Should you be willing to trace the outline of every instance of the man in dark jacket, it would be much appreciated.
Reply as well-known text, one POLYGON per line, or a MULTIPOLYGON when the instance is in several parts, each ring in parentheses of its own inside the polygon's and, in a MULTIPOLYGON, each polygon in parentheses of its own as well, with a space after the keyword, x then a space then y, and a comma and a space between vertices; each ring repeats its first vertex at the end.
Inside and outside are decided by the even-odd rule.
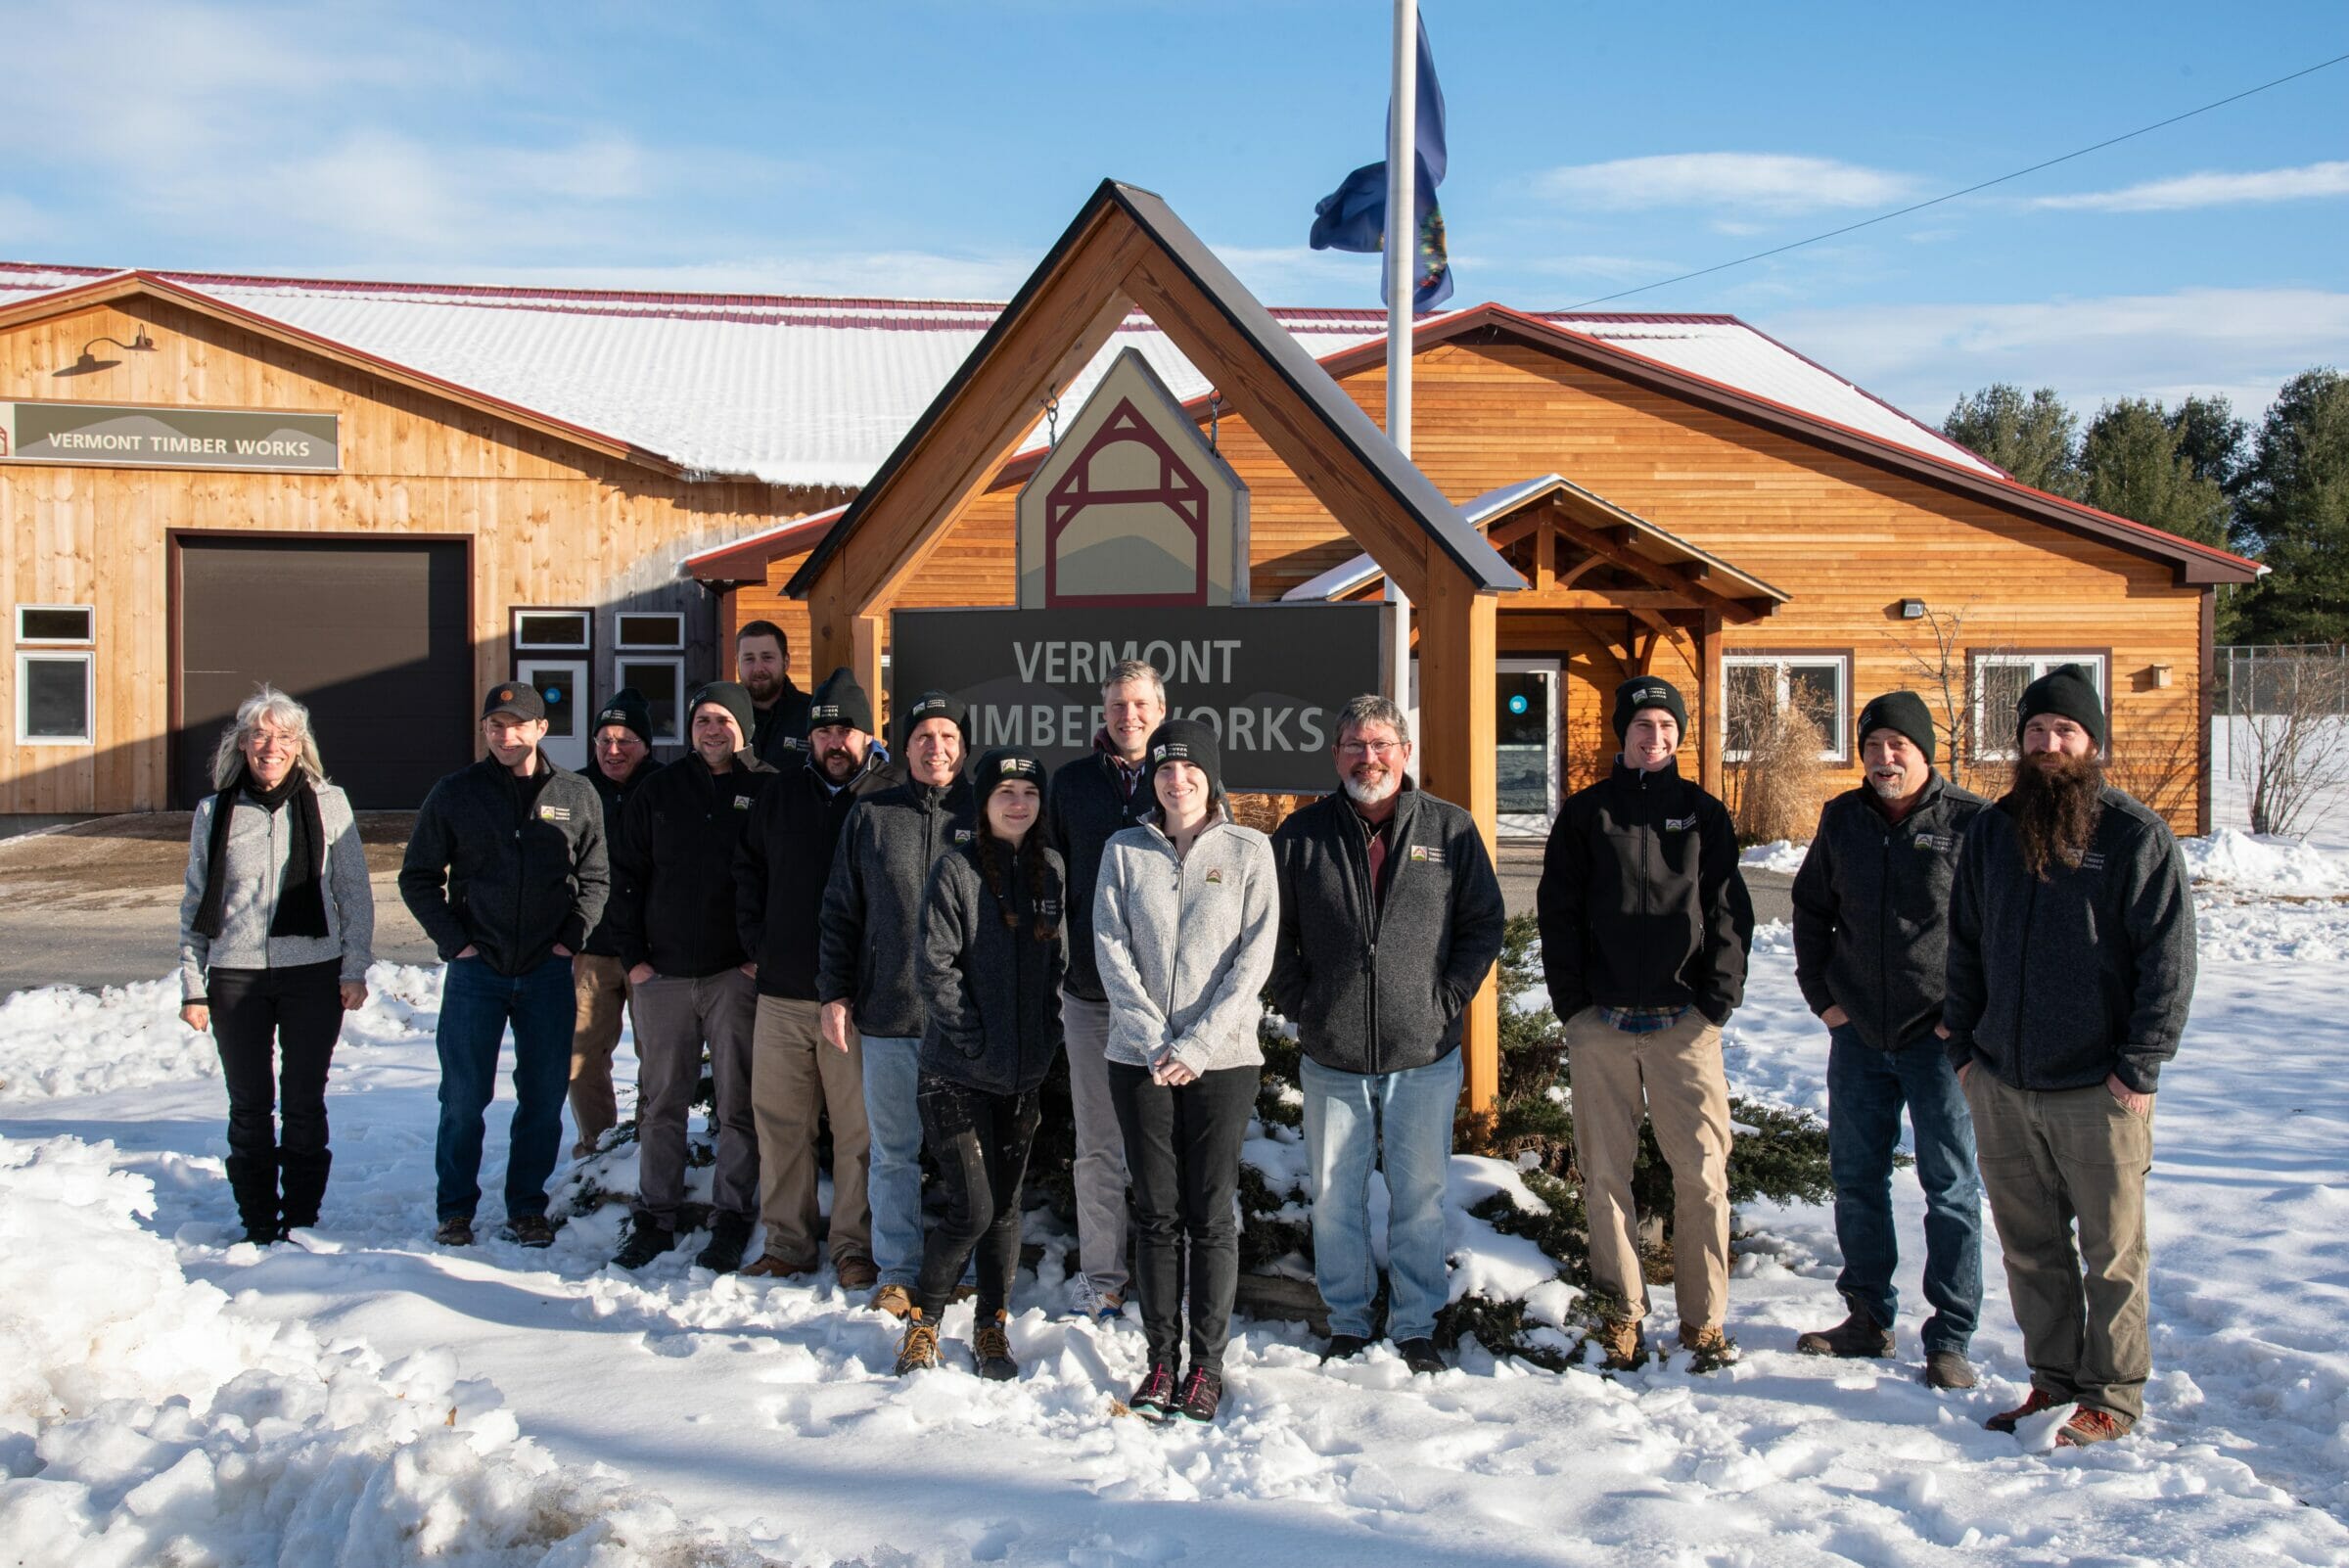
POLYGON ((808 762, 781 769, 755 807, 737 858, 734 890, 740 942, 756 965, 758 998, 753 1033, 752 1102, 759 1146, 763 1256, 743 1271, 759 1278, 804 1274, 818 1268, 819 1202, 815 1148, 819 1120, 829 1118, 834 1147, 830 1252, 843 1289, 869 1290, 879 1277, 869 1255, 868 1134, 862 1099, 861 1052, 852 1038, 844 1050, 822 1044, 817 991, 820 914, 842 826, 856 801, 886 785, 880 750, 871 746, 871 702, 845 667, 828 677, 811 697, 808 762))
POLYGON ((485 699, 482 725, 488 756, 438 782, 420 808, 398 879, 402 898, 446 963, 437 1036, 441 1078, 436 1159, 438 1242, 470 1246, 486 1108, 493 1095, 500 1041, 510 1022, 515 1038, 517 1106, 512 1119, 505 1189, 507 1237, 530 1248, 552 1244, 544 1186, 557 1159, 575 1016, 572 959, 603 913, 609 877, 601 804, 587 781, 552 763, 538 747, 547 727, 543 698, 526 682, 494 685, 485 699))
POLYGON ((2149 1267, 2144 1209, 2155 1089, 2185 1027, 2196 971, 2194 914, 2182 856, 2164 820, 2105 781, 2099 758, 2106 732, 2104 703, 2090 671, 2068 664, 2031 682, 2018 701, 2018 760, 2011 791, 1974 819, 1961 849, 1951 902, 1944 1028, 1976 1130, 1981 1169, 2033 1377, 2027 1403, 1986 1423, 2006 1432, 2037 1411, 2077 1404, 2055 1441, 2079 1446, 2126 1435, 2141 1412, 2150 1361, 2146 1310, 2149 1267))
MULTIPOLYGON (((618 1120, 612 1066, 629 994, 627 975, 612 926, 612 899, 608 899, 605 913, 574 959, 575 1020, 569 1097, 577 1134, 574 1157, 589 1157, 618 1120)), ((650 705, 634 688, 621 688, 599 710, 591 735, 594 765, 584 773, 602 805, 607 846, 617 840, 622 812, 632 792, 660 765, 652 760, 650 705)))
POLYGON ((1110 1086, 1106 1049, 1110 1024, 1109 1002, 1097 969, 1091 920, 1100 864, 1108 839, 1157 810, 1145 764, 1146 742, 1167 715, 1167 697, 1161 673, 1146 661, 1128 660, 1111 667, 1101 685, 1104 724, 1091 754, 1065 764, 1053 776, 1047 796, 1046 839, 1063 857, 1069 880, 1070 957, 1062 1001, 1076 1139, 1073 1174, 1078 1225, 1080 1272, 1074 1281, 1076 1310, 1083 1315, 1115 1319, 1128 1287, 1127 1176, 1123 1138, 1110 1086))
POLYGON ((695 1262, 719 1273, 738 1268, 755 1222, 760 1155, 751 1108, 752 1036, 756 991, 738 928, 732 876, 745 827, 764 786, 779 775, 746 748, 752 707, 747 691, 736 682, 713 682, 696 691, 687 708, 692 751, 648 781, 631 802, 615 844, 614 923, 633 992, 637 1019, 639 1187, 629 1237, 614 1260, 621 1268, 640 1269, 674 1245, 685 1181, 689 1119, 706 1044, 713 1074, 715 1151, 710 1240, 695 1262))
POLYGON ((1836 1284, 1849 1309, 1842 1324, 1799 1336, 1796 1349, 1807 1354, 1884 1359, 1894 1355, 1896 1241, 1890 1184, 1905 1104, 1914 1136, 1916 1172, 1926 1198, 1924 1294, 1934 1311, 1922 1328, 1927 1384, 1960 1390, 1976 1383, 1965 1356, 1981 1303, 1980 1203, 1971 1119, 1939 1037, 1945 979, 1949 897, 1959 845, 1970 821, 1988 804, 1934 770, 1935 733, 1929 710, 1915 692, 1895 691, 1866 704, 1857 723, 1865 780, 1827 803, 1792 890, 1796 978, 1808 1004, 1829 1029, 1829 1147, 1842 1268, 1836 1284))
POLYGON ((788 638, 774 623, 760 619, 744 624, 737 633, 737 679, 750 695, 755 712, 749 746, 762 761, 779 771, 806 762, 809 694, 797 687, 789 674, 788 638))
POLYGON ((1340 712, 1333 753, 1342 788, 1291 815, 1272 836, 1279 897, 1278 941, 1268 988, 1276 1010, 1298 1026, 1316 1281, 1329 1314, 1329 1359, 1350 1359, 1368 1343, 1377 1278, 1370 1242, 1367 1182, 1375 1161, 1388 1187, 1389 1336, 1414 1374, 1444 1367, 1433 1341, 1436 1313, 1449 1301, 1444 1200, 1460 1074, 1464 1012, 1502 949, 1504 903, 1484 839, 1466 810, 1415 789, 1407 775, 1411 750, 1405 715, 1384 696, 1361 696, 1340 712))
POLYGON ((1741 999, 1754 921, 1732 826, 1723 803, 1678 772, 1676 758, 1686 721, 1685 701, 1669 682, 1650 674, 1624 681, 1615 694, 1611 724, 1622 745, 1610 777, 1569 797, 1552 827, 1537 898, 1545 981, 1568 1045, 1576 1157, 1589 1222, 1590 1270, 1602 1316, 1592 1332, 1610 1366, 1636 1366, 1646 1356, 1642 1323, 1648 1305, 1636 1245, 1632 1190, 1643 1108, 1675 1178, 1674 1277, 1681 1345, 1706 1371, 1734 1359, 1734 1347, 1724 1332, 1728 1263, 1727 1158, 1731 1141, 1721 1029, 1741 999))
POLYGON ((863 1098, 869 1136, 868 1192, 873 1261, 880 1276, 872 1305, 901 1319, 909 1309, 923 1255, 919 1057, 925 1015, 920 959, 923 887, 939 857, 972 841, 976 813, 969 784, 959 777, 967 750, 966 706, 948 693, 930 691, 919 695, 897 719, 906 782, 865 797, 849 810, 824 898, 816 990, 823 1041, 837 1051, 860 1050, 863 1098))

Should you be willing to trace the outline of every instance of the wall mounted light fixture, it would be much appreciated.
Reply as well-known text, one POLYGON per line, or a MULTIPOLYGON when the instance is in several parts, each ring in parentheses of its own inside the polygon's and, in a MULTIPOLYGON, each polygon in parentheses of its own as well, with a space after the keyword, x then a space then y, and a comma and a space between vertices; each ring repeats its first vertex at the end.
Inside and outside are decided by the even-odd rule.
POLYGON ((1900 601, 1899 612, 1902 619, 1909 620, 1924 619, 1926 611, 1924 600, 1913 598, 1908 598, 1900 601))
POLYGON ((92 350, 101 343, 128 352, 154 352, 158 346, 142 326, 135 332, 132 342, 122 343, 110 337, 94 338, 83 346, 77 358, 71 366, 53 372, 54 377, 79 376, 113 368, 122 363, 117 359, 99 359, 92 350))

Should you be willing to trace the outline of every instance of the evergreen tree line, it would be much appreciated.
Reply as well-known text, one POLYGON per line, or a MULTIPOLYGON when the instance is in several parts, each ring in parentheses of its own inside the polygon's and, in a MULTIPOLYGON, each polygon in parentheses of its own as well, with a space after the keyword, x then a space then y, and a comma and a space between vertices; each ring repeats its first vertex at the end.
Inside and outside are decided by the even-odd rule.
POLYGON ((2349 640, 2349 375, 2318 367, 2288 381, 2255 429, 2236 416, 2225 396, 2188 396, 2173 410, 2158 400, 2128 398, 2106 403, 2085 421, 2050 388, 2029 392, 2003 383, 1960 397, 1943 424, 1944 434, 2030 485, 2199 541, 2260 560, 2271 572, 2255 585, 2220 591, 2217 639, 2222 643, 2340 643, 2349 640))

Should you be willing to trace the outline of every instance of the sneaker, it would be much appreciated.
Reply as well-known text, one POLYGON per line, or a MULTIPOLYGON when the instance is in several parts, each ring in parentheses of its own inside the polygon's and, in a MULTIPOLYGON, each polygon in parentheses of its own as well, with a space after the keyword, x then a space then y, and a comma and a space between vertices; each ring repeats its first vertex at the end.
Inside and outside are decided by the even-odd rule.
POLYGON ((910 1310, 895 1364, 896 1374, 902 1376, 916 1370, 937 1368, 940 1364, 936 1327, 924 1321, 919 1309, 910 1310))
POLYGON ((674 1230, 644 1219, 631 1221, 628 1237, 611 1261, 614 1266, 624 1270, 635 1271, 643 1268, 674 1247, 676 1239, 674 1230))
POLYGON ((1323 1363, 1355 1360, 1366 1350, 1368 1343, 1365 1337, 1349 1334, 1332 1334, 1320 1359, 1323 1363))
POLYGON ((1124 1301, 1118 1293, 1101 1291, 1088 1274, 1080 1273, 1074 1277, 1072 1289, 1071 1314, 1103 1322, 1114 1322, 1122 1317, 1124 1301))
POLYGON ((992 1381, 1010 1381, 1017 1378, 1019 1369, 1010 1348, 1006 1330, 1007 1314, 999 1309, 975 1326, 972 1351, 974 1368, 981 1379, 992 1381))
POLYGON ((901 1320, 906 1318, 913 1309, 908 1288, 901 1284, 883 1284, 875 1291, 869 1304, 873 1309, 901 1320))
POLYGON ((739 1269, 754 1224, 753 1219, 746 1215, 719 1213, 712 1218, 710 1240, 695 1257, 695 1266, 718 1273, 730 1273, 739 1269))
POLYGON ((1978 1379, 1964 1353, 1955 1350, 1943 1349, 1928 1352, 1925 1359, 1924 1381, 1928 1387, 1941 1390, 1963 1390, 1975 1387, 1978 1379))
POLYGON ((501 1236, 517 1245, 530 1249, 543 1249, 551 1246, 555 1233, 552 1223, 543 1214, 513 1216, 501 1229, 501 1236))
POLYGON ((769 1253, 740 1270, 741 1276, 755 1278, 790 1278, 815 1273, 817 1267, 814 1263, 795 1264, 769 1253))
POLYGON ((1184 1419, 1203 1424, 1212 1423, 1220 1411, 1223 1391, 1222 1380, 1218 1372, 1202 1367, 1194 1367, 1184 1381, 1177 1410, 1184 1419))
POLYGON ((1828 1329, 1806 1332, 1799 1336, 1795 1347, 1799 1354, 1849 1359, 1891 1359, 1895 1353, 1895 1336, 1890 1328, 1878 1324, 1865 1313, 1855 1306, 1841 1322, 1828 1329))
POLYGON ((2015 1432, 2021 1420, 2067 1403, 2034 1386, 2021 1406, 1987 1418, 1984 1423, 1986 1429, 2008 1434, 2015 1432))
POLYGON ((434 1234, 434 1244, 444 1247, 472 1247, 475 1243, 475 1234, 470 1217, 450 1217, 440 1221, 434 1234))
POLYGON ((1446 1370, 1446 1365, 1433 1340, 1421 1337, 1398 1342, 1396 1348, 1412 1375, 1439 1374, 1446 1370))
POLYGON ((2133 1428, 2133 1418, 2103 1409, 2081 1406, 2055 1434, 2056 1446, 2082 1448, 2126 1437, 2133 1428))
POLYGON ((1680 1330, 1680 1345, 1692 1354, 1691 1370, 1698 1373, 1709 1373, 1734 1363, 1739 1358, 1738 1346, 1719 1327, 1697 1327, 1682 1323, 1680 1330))
POLYGON ((1135 1389, 1128 1402, 1128 1407, 1138 1414, 1154 1418, 1163 1417, 1173 1410, 1176 1403, 1174 1372, 1169 1362, 1159 1361, 1153 1363, 1148 1374, 1135 1389))
POLYGON ((1584 1343, 1600 1351, 1602 1367, 1607 1370, 1619 1371, 1635 1369, 1645 1363, 1647 1355, 1642 1324, 1637 1318, 1622 1317, 1601 1317, 1587 1330, 1584 1343))
POLYGON ((879 1280, 878 1268, 868 1258, 851 1257, 840 1261, 836 1266, 836 1276, 843 1291, 859 1291, 871 1289, 879 1280))

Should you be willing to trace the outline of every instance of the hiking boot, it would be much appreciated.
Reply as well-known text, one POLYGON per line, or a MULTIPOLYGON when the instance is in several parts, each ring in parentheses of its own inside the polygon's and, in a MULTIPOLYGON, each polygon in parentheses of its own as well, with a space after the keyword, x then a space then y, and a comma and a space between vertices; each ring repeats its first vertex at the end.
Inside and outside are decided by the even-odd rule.
POLYGON ((1185 1419, 1202 1424, 1214 1422, 1220 1410, 1223 1393, 1222 1380, 1218 1372, 1202 1367, 1194 1367, 1184 1381, 1176 1411, 1185 1419))
POLYGON ((1122 1317, 1124 1302, 1120 1294, 1099 1290, 1089 1275, 1079 1273, 1073 1281, 1070 1314, 1102 1322, 1116 1322, 1122 1317))
POLYGON ((914 1309, 909 1312, 895 1365, 897 1375, 902 1376, 916 1370, 937 1368, 940 1364, 936 1327, 924 1321, 920 1310, 914 1309))
POLYGON ((883 1284, 875 1291, 869 1305, 875 1310, 901 1320, 906 1318, 912 1308, 909 1290, 902 1284, 883 1284))
POLYGON ((1128 1401, 1128 1407, 1136 1413, 1153 1418, 1165 1417, 1176 1405, 1175 1378, 1172 1365, 1165 1361, 1155 1361, 1128 1401))
POLYGON ((1398 1342, 1396 1348, 1412 1375, 1439 1374, 1446 1370, 1446 1365, 1433 1340, 1428 1338, 1414 1338, 1398 1342))
POLYGON ((248 1222, 241 1241, 264 1248, 285 1239, 285 1233, 273 1222, 248 1222))
POLYGON ((840 1261, 836 1266, 836 1277, 843 1291, 859 1291, 871 1289, 878 1281, 878 1269, 871 1260, 859 1257, 851 1257, 840 1261))
POLYGON ((440 1221, 434 1234, 434 1244, 444 1247, 472 1247, 476 1242, 471 1217, 451 1217, 440 1221))
POLYGON ((1682 1324, 1680 1331, 1680 1346, 1691 1354, 1691 1371, 1699 1373, 1710 1373, 1736 1362, 1739 1355, 1737 1346, 1721 1327, 1698 1327, 1682 1324))
POLYGON ((640 1270, 673 1248, 676 1240, 675 1231, 644 1219, 632 1221, 627 1238, 612 1260, 613 1266, 628 1271, 640 1270))
POLYGON ((1928 1387, 1941 1390, 1963 1390, 1975 1387, 1979 1379, 1963 1353, 1956 1350, 1942 1349, 1928 1352, 1925 1359, 1924 1381, 1928 1387))
POLYGON ((2009 1434, 2015 1433, 2021 1420, 2067 1403, 2034 1386, 2021 1406, 1987 1418, 1984 1423, 1985 1429, 2009 1434))
POLYGON ((522 1247, 531 1249, 543 1249, 551 1246, 555 1233, 552 1223, 543 1214, 513 1216, 501 1229, 502 1237, 522 1247))
POLYGON ((1854 1307, 1841 1322, 1828 1329, 1806 1332, 1799 1336, 1795 1347, 1799 1354, 1849 1359, 1891 1359, 1895 1354, 1895 1336, 1890 1328, 1877 1324, 1864 1310, 1854 1307))
POLYGON ((1349 1334, 1332 1334, 1320 1359, 1323 1363, 1353 1360, 1359 1357, 1366 1350, 1368 1343, 1365 1337, 1349 1334))
POLYGON ((2057 1446, 2081 1448, 2125 1437, 2133 1429, 2134 1419, 2108 1410, 2081 1406, 2057 1431, 2054 1442, 2057 1446))
POLYGON ((972 1353, 975 1371, 981 1379, 992 1381, 1010 1381, 1017 1378, 1019 1369, 1010 1348, 1006 1330, 1006 1313, 999 1308, 993 1314, 977 1325, 974 1332, 972 1353))
POLYGON ((1602 1317, 1586 1331, 1585 1344, 1599 1349, 1603 1369, 1618 1371, 1635 1369, 1646 1363, 1647 1354, 1642 1326, 1638 1319, 1628 1317, 1602 1317))
POLYGON ((739 1269, 755 1222, 750 1216, 720 1212, 712 1218, 711 1239, 695 1257, 695 1266, 718 1273, 730 1273, 739 1269))
POLYGON ((815 1273, 817 1266, 813 1263, 795 1264, 769 1253, 739 1270, 743 1277, 760 1278, 790 1278, 815 1273))

